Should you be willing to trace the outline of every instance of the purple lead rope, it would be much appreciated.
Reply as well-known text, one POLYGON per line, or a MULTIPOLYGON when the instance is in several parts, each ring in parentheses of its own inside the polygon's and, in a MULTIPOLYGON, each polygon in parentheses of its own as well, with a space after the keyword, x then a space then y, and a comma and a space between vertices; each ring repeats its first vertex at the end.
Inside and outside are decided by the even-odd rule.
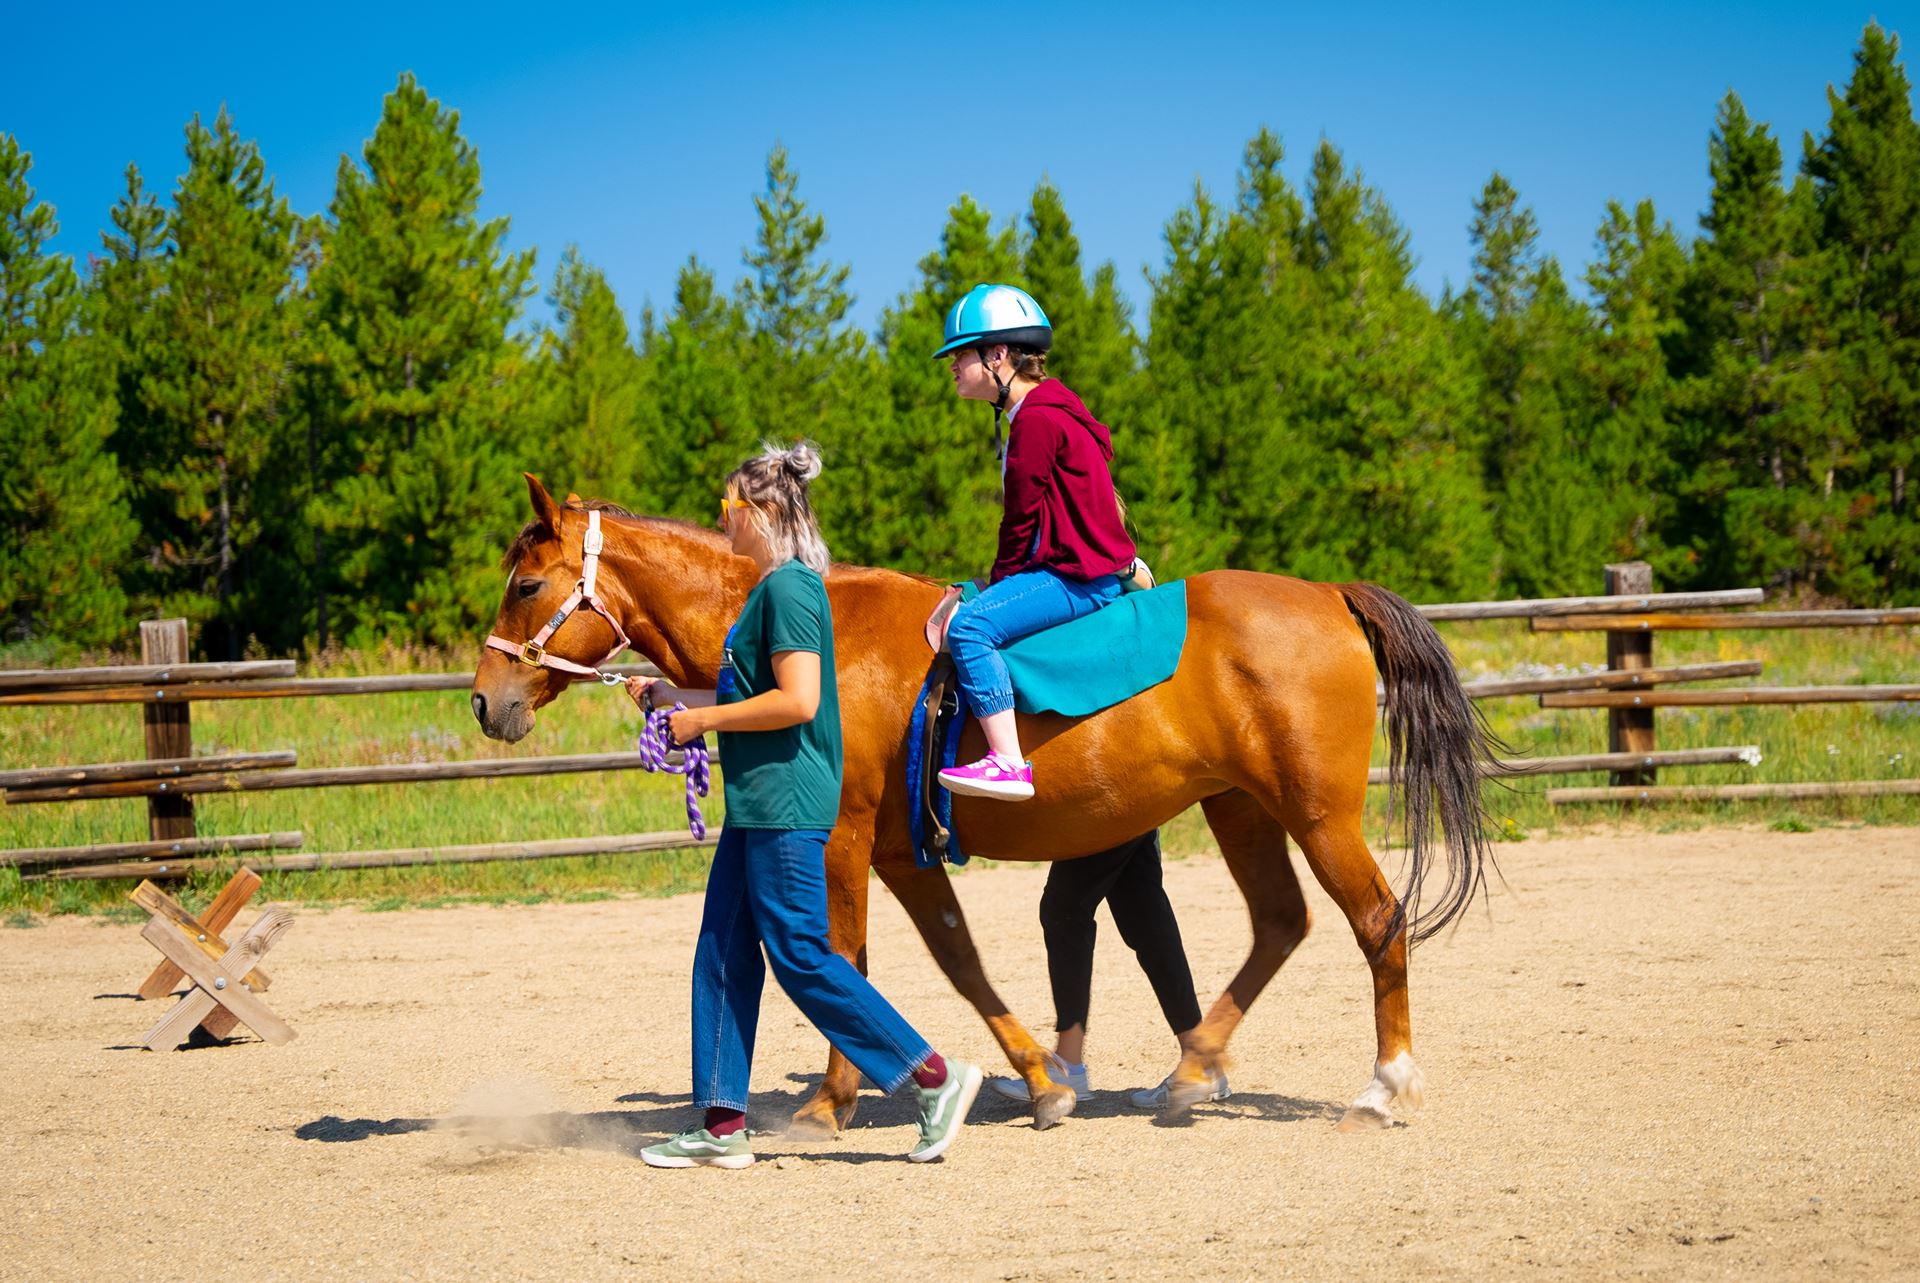
POLYGON ((657 708, 645 714, 638 740, 638 749, 643 759, 643 768, 650 772, 664 771, 686 776, 685 797, 690 832, 697 839, 704 839, 707 829, 697 798, 708 796, 710 781, 710 757, 703 736, 684 746, 673 739, 670 726, 671 713, 686 709, 685 703, 676 703, 672 709, 657 708), (677 766, 668 761, 668 754, 673 748, 681 750, 682 760, 677 766))

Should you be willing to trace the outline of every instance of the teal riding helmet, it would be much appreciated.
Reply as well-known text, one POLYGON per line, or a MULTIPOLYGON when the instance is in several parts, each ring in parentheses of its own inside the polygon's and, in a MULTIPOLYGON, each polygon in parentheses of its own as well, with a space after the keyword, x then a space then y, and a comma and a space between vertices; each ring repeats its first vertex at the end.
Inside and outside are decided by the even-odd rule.
POLYGON ((1043 351, 1051 348, 1052 327, 1045 313, 1030 295, 1016 287, 998 284, 980 284, 973 288, 948 311, 944 326, 944 343, 933 356, 939 360, 964 347, 1001 343, 1043 351))

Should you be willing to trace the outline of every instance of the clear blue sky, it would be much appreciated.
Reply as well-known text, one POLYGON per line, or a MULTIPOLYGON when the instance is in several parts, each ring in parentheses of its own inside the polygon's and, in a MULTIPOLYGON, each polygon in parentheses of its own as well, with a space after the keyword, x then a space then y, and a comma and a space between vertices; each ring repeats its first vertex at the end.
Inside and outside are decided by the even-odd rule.
POLYGON ((541 287, 569 242, 607 272, 629 314, 670 301, 674 273, 690 253, 736 277, 767 150, 777 139, 789 147, 807 201, 828 218, 830 256, 852 266, 857 321, 870 327, 936 242, 949 204, 966 191, 1001 218, 1020 211, 1043 173, 1061 189, 1090 263, 1112 258, 1131 297, 1144 306, 1143 266, 1160 264, 1163 224, 1199 183, 1229 197, 1243 144, 1263 124, 1282 135, 1297 182, 1318 139, 1332 139, 1382 192, 1410 231, 1421 283, 1434 293, 1468 275, 1470 203, 1494 168, 1504 171, 1539 215, 1545 247, 1577 278, 1607 200, 1648 197, 1689 238, 1708 190, 1706 147, 1718 98, 1732 87, 1798 158, 1802 131, 1824 127, 1828 83, 1844 84, 1865 21, 1920 38, 1920 4, 1788 3, 1433 4, 907 5, 845 4, 427 6, 390 2, 380 5, 33 6, 10 13, 0 123, 35 155, 34 184, 63 224, 56 248, 82 257, 94 249, 129 160, 164 194, 182 170, 181 126, 226 104, 298 210, 324 209, 342 153, 357 156, 399 71, 409 69, 460 117, 482 158, 486 215, 512 218, 511 244, 538 247, 541 287))

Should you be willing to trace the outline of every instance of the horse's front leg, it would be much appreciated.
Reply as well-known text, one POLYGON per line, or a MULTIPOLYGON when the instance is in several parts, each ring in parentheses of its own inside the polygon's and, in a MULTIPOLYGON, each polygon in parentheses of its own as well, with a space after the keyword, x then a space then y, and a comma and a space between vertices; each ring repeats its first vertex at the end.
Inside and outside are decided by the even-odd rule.
POLYGON ((920 869, 909 856, 875 860, 874 869, 908 914, 936 962, 958 992, 975 1007, 1028 1088, 1037 1128, 1048 1128, 1071 1113, 1077 1098, 1071 1089, 1053 1082, 1047 1073, 1045 1051, 999 998, 988 981, 949 878, 943 869, 920 869))
MULTIPOLYGON (((843 824, 835 829, 825 849, 829 946, 866 975, 867 899, 872 846, 864 825, 843 824)), ((831 1047, 824 1078, 812 1097, 795 1112, 785 1134, 792 1139, 829 1140, 851 1122, 856 1110, 861 1074, 839 1050, 831 1047)))

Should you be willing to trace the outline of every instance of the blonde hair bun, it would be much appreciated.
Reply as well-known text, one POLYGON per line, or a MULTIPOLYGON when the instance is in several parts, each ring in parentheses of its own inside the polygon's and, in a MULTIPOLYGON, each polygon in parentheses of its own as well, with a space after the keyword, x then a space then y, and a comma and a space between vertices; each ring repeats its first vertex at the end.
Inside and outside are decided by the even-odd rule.
POLYGON ((777 456, 777 460, 794 478, 803 483, 810 482, 820 475, 824 464, 817 448, 810 442, 802 440, 787 450, 781 450, 777 447, 769 447, 768 454, 777 456))

